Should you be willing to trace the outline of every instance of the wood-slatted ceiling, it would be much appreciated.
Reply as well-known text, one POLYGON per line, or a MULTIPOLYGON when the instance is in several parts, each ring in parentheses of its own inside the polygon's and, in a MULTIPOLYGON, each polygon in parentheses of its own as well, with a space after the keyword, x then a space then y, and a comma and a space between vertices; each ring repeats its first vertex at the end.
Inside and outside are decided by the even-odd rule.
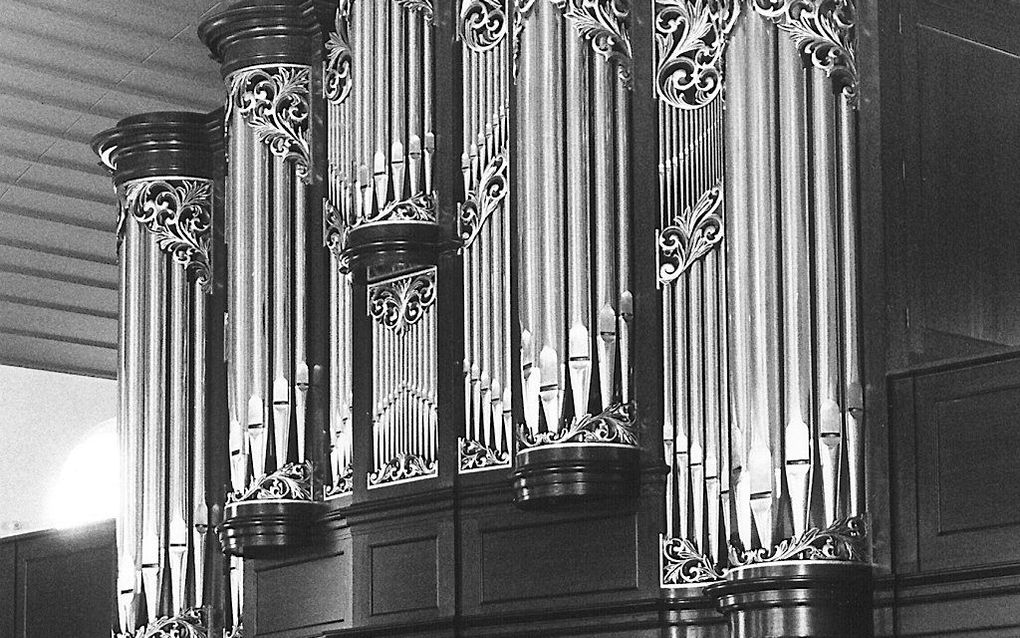
POLYGON ((217 67, 195 35, 201 18, 225 2, 208 0, 3 0, 0 16, 0 363, 107 377, 116 376, 118 276, 115 234, 116 205, 110 180, 87 145, 91 137, 123 117, 146 111, 179 110, 210 111, 221 104, 224 93, 217 67))

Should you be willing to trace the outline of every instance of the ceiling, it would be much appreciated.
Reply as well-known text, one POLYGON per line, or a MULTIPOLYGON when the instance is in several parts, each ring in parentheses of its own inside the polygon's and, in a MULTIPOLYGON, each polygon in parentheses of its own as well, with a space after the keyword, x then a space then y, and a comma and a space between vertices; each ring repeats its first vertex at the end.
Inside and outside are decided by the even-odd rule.
POLYGON ((118 274, 115 232, 116 204, 110 180, 87 145, 92 136, 127 116, 148 111, 171 110, 211 111, 222 103, 223 90, 217 67, 196 37, 196 27, 205 15, 228 3, 215 0, 4 0, 0 17, 0 363, 113 378, 116 373, 118 274))

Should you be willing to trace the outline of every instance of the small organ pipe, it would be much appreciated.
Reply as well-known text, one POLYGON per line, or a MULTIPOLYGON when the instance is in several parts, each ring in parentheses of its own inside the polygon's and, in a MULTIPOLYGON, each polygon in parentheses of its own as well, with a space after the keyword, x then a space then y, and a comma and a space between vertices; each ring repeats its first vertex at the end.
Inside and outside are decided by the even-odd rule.
POLYGON ((538 432, 539 426, 541 372, 537 356, 540 351, 543 338, 542 314, 539 310, 538 265, 540 246, 541 192, 539 186, 544 168, 541 162, 544 155, 540 150, 540 124, 537 111, 539 96, 541 59, 543 54, 537 35, 538 30, 537 6, 524 19, 524 28, 521 35, 517 108, 519 120, 517 129, 521 137, 518 152, 517 165, 521 167, 522 177, 520 201, 522 210, 518 224, 519 252, 526 257, 519 260, 519 294, 518 303, 521 328, 521 356, 524 415, 529 429, 538 432))
MULTIPOLYGON (((615 158, 616 176, 616 234, 619 242, 625 244, 629 241, 631 225, 629 165, 629 130, 630 124, 628 90, 614 65, 609 65, 611 72, 615 74, 615 119, 614 123, 616 152, 615 158)), ((621 397, 625 403, 630 401, 630 325, 633 314, 633 294, 630 289, 630 252, 626 250, 617 250, 617 263, 616 267, 619 317, 618 326, 621 397)))
POLYGON ((292 379, 291 366, 290 312, 292 251, 289 242, 290 238, 291 206, 289 168, 282 157, 273 156, 272 161, 271 233, 272 245, 270 268, 272 272, 272 286, 270 290, 270 300, 272 307, 272 359, 273 381, 272 389, 273 421, 277 467, 282 467, 287 463, 290 447, 291 399, 290 384, 292 379))
POLYGON ((293 283, 293 314, 294 320, 293 339, 294 389, 296 419, 296 454, 299 462, 304 462, 306 458, 307 416, 309 373, 307 350, 307 297, 308 283, 305 248, 308 243, 307 220, 307 188, 294 173, 295 168, 291 166, 288 170, 290 174, 290 182, 293 186, 294 200, 293 230, 294 238, 291 247, 291 254, 288 258, 293 261, 294 276, 293 283))
MULTIPOLYGON (((595 272, 595 310, 597 314, 598 332, 597 345, 601 406, 604 410, 612 403, 615 383, 615 356, 617 336, 616 284, 617 280, 616 256, 617 246, 615 211, 614 173, 610 161, 594 161, 593 179, 594 183, 595 272)), ((614 77, 616 72, 610 65, 600 64, 593 69, 592 104, 595 125, 593 132, 593 158, 611 158, 615 156, 614 147, 612 103, 614 77)))
POLYGON ((193 603, 197 606, 202 606, 205 600, 204 591, 206 536, 209 524, 208 505, 206 497, 207 483, 206 460, 206 386, 207 380, 205 371, 207 333, 205 324, 207 311, 206 295, 196 283, 191 285, 192 306, 192 368, 190 381, 192 388, 192 487, 192 552, 195 589, 193 603))
POLYGON ((248 402, 248 437, 253 459, 254 475, 258 478, 267 472, 266 462, 268 442, 265 408, 265 388, 266 382, 265 351, 268 335, 265 319, 266 279, 267 275, 266 258, 269 253, 266 232, 269 221, 267 217, 268 201, 265 190, 268 175, 266 151, 261 145, 248 144, 247 153, 251 158, 252 220, 251 251, 248 256, 250 260, 252 285, 250 298, 251 332, 249 338, 251 362, 250 395, 248 402))

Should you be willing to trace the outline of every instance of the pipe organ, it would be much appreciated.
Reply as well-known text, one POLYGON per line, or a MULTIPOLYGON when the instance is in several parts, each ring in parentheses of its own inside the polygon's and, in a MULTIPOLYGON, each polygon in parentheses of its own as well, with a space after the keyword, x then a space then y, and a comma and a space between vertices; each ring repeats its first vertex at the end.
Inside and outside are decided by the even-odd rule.
POLYGON ((222 286, 214 224, 218 208, 220 113, 152 113, 124 119, 115 128, 97 135, 92 145, 112 174, 121 208, 118 226, 121 278, 121 335, 119 351, 119 410, 122 489, 118 535, 119 570, 118 585, 119 636, 155 635, 146 631, 184 631, 222 626, 222 561, 210 535, 223 514, 218 472, 207 469, 208 450, 218 450, 217 442, 208 440, 211 424, 219 415, 217 389, 221 378, 216 341, 222 334, 222 286))
MULTIPOLYGON (((749 637, 760 625, 803 636, 791 609, 810 610, 808 625, 821 635, 863 635, 870 578, 858 289, 856 16, 852 0, 458 0, 243 0, 206 19, 198 30, 225 77, 222 260, 207 244, 150 238, 168 206, 195 211, 217 191, 213 180, 115 177, 123 200, 121 427, 127 471, 122 539, 124 611, 138 621, 139 599, 148 602, 147 620, 193 607, 215 594, 201 525, 215 526, 229 562, 230 592, 215 603, 257 635, 270 634, 265 596, 282 582, 262 574, 309 562, 308 578, 338 578, 352 611, 321 631, 356 628, 402 636, 461 613, 480 626, 563 589, 594 610, 611 590, 629 605, 651 604, 657 622, 749 637), (224 476, 222 517, 201 483, 214 469, 224 476), (226 372, 221 389, 198 381, 215 355, 226 372), (218 285, 227 289, 219 328, 205 322, 218 285), (589 542, 613 568, 595 574, 580 548, 589 542), (633 568, 636 555, 640 570, 604 591, 589 582, 633 568), (561 582, 542 571, 561 560, 580 575, 561 582), (800 593, 775 606, 769 596, 790 587, 800 593), (197 409, 221 394, 224 414, 197 409)), ((543 618, 537 633, 560 631, 543 618)))

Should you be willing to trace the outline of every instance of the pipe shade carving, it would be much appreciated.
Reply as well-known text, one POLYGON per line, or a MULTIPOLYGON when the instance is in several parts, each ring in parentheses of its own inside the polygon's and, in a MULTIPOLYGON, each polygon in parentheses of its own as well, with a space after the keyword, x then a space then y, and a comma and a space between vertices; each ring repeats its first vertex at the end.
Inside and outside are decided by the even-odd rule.
POLYGON ((171 178, 166 180, 149 178, 133 181, 125 186, 125 191, 121 199, 122 216, 129 216, 146 227, 154 235, 160 248, 171 255, 176 262, 182 265, 197 278, 203 289, 208 290, 211 285, 210 235, 212 194, 212 180, 171 178))
POLYGON ((267 145, 273 154, 294 163, 297 175, 307 182, 309 178, 309 106, 308 101, 310 78, 310 70, 307 66, 279 66, 247 68, 232 75, 230 81, 228 107, 226 113, 227 123, 231 121, 232 111, 236 109, 246 124, 253 128, 259 140, 267 145))
POLYGON ((224 564, 210 537, 223 508, 215 484, 218 474, 207 460, 221 448, 218 404, 222 401, 215 345, 210 354, 208 342, 219 337, 222 324, 222 284, 213 280, 214 232, 221 114, 153 113, 128 118, 93 139, 93 148, 111 170, 119 198, 118 236, 121 267, 119 414, 123 485, 121 514, 118 521, 119 575, 118 579, 119 625, 114 634, 126 636, 161 636, 183 631, 205 636, 221 631, 226 602, 222 578, 224 564))

